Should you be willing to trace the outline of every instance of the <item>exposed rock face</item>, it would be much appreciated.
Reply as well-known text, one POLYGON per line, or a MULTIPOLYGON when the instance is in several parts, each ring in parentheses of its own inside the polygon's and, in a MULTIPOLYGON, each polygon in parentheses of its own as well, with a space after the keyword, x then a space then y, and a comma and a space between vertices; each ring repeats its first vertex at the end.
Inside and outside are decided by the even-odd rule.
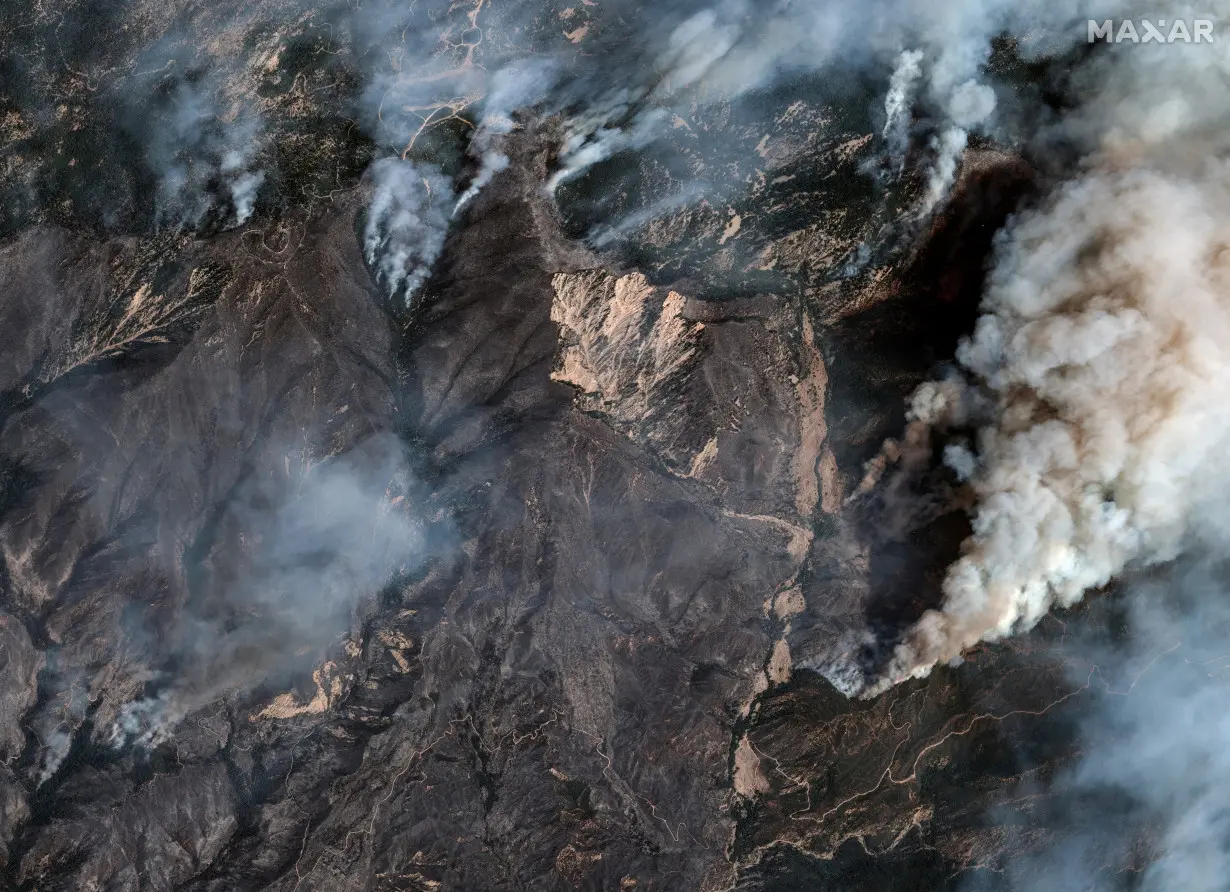
POLYGON ((552 318, 561 328, 561 346, 553 378, 577 388, 576 406, 582 410, 603 415, 677 474, 712 485, 733 509, 808 524, 818 510, 836 512, 840 497, 834 457, 827 445, 824 406, 827 380, 810 321, 791 312, 783 301, 766 298, 717 303, 691 299, 671 290, 654 288, 640 273, 619 277, 601 270, 555 276, 552 318), (756 369, 737 363, 737 356, 761 356, 756 369))
MULTIPOLYGON (((559 274, 554 279, 555 296, 551 318, 562 330, 564 342, 553 378, 579 388, 578 407, 588 411, 600 411, 623 424, 675 428, 651 435, 658 450, 674 454, 671 434, 687 424, 687 411, 671 398, 681 395, 689 376, 695 369, 703 323, 690 322, 682 316, 687 299, 672 290, 663 299, 640 273, 618 278, 600 270, 584 274, 559 274), (652 413, 674 414, 676 423, 653 425, 652 413)), ((668 455, 678 463, 681 455, 668 455)))

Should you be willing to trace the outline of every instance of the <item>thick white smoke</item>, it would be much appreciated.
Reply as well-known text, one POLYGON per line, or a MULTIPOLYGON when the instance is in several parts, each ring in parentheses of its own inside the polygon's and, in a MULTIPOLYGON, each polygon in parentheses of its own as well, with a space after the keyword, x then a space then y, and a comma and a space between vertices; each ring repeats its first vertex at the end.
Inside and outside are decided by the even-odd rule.
POLYGON ((900 175, 908 147, 911 104, 918 79, 922 75, 921 64, 924 54, 919 50, 908 50, 901 53, 891 79, 885 102, 885 114, 886 120, 882 133, 889 155, 893 159, 896 172, 900 175))
POLYGON ((367 261, 375 270, 377 280, 393 295, 403 294, 407 305, 429 277, 434 263, 443 249, 449 224, 449 207, 453 199, 452 181, 433 166, 415 164, 395 158, 386 158, 372 164, 369 171, 374 191, 367 217, 364 236, 364 250, 367 261))
POLYGON ((995 109, 997 101, 994 89, 971 78, 957 88, 947 103, 948 127, 933 143, 936 155, 923 198, 917 213, 920 218, 929 216, 947 196, 955 179, 961 157, 967 145, 971 130, 990 118, 995 109))
POLYGON ((230 194, 235 216, 235 225, 242 225, 251 217, 254 210, 258 191, 265 179, 264 171, 254 171, 250 169, 250 158, 243 151, 231 150, 225 156, 220 167, 221 173, 226 181, 230 194))
POLYGON ((1115 46, 1101 70, 1101 91, 1074 119, 1074 127, 1101 134, 1082 174, 1059 188, 1043 206, 1016 219, 1003 236, 975 332, 957 354, 970 379, 964 391, 926 386, 917 394, 912 415, 929 424, 976 422, 979 427, 976 464, 965 449, 948 450, 949 464, 970 479, 977 496, 972 535, 947 575, 941 609, 927 612, 908 633, 872 694, 956 657, 972 645, 1032 627, 1053 605, 1068 606, 1130 566, 1173 559, 1190 540, 1226 523, 1223 499, 1230 491, 1224 456, 1230 443, 1230 175, 1222 132, 1230 67, 1221 45, 1115 46))

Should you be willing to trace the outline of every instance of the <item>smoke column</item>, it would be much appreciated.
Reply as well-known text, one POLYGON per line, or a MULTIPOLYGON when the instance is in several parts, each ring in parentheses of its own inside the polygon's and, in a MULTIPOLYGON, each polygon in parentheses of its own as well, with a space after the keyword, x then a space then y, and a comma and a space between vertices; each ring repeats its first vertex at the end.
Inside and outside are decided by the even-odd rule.
POLYGON ((1099 90, 1068 126, 1075 138, 1094 140, 1080 175, 1059 186, 1042 206, 1018 217, 1002 236, 976 330, 957 353, 969 383, 938 398, 934 385, 919 390, 911 417, 935 426, 973 421, 979 430, 976 463, 958 449, 949 460, 967 474, 977 497, 972 534, 944 582, 942 607, 927 612, 908 633, 869 696, 957 657, 970 646, 1030 628, 1054 606, 1068 606, 1129 568, 1172 560, 1193 540, 1227 527, 1225 451, 1230 442, 1230 173, 1224 160, 1227 60, 1220 45, 1112 46, 1095 71, 1099 90))
POLYGON ((160 225, 196 229, 211 215, 219 215, 218 223, 224 229, 244 224, 254 213, 258 192, 265 179, 265 172, 257 168, 263 123, 258 113, 251 111, 229 123, 225 121, 220 99, 208 80, 200 86, 181 84, 176 91, 167 127, 153 127, 145 160, 159 175, 157 220, 160 225), (228 209, 218 192, 224 192, 231 205, 228 209))
POLYGON ((369 171, 374 189, 365 227, 364 244, 365 257, 376 271, 376 277, 392 297, 402 293, 407 306, 429 277, 432 266, 443 249, 448 229, 449 213, 446 209, 453 199, 452 182, 431 164, 421 166, 394 158, 386 158, 372 164, 369 171))
POLYGON ((894 161, 896 173, 900 173, 904 165, 909 136, 909 123, 910 107, 916 83, 922 73, 920 65, 924 54, 918 50, 902 51, 892 76, 885 102, 886 122, 882 132, 890 156, 894 161))

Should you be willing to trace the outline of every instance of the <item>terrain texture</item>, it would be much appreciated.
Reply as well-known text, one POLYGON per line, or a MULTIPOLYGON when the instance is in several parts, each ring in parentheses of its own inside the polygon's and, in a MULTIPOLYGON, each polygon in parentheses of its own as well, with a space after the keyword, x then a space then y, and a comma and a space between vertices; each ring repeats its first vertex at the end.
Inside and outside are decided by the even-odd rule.
MULTIPOLYGON (((1107 691, 1092 672, 1084 685, 1039 644, 1067 633, 1060 620, 870 701, 847 698, 842 686, 929 605, 968 528, 960 487, 905 425, 905 397, 949 358, 974 319, 993 233, 1032 188, 1034 171, 1014 152, 988 145, 969 148, 947 209, 924 226, 895 230, 919 184, 881 195, 861 172, 874 136, 861 104, 804 86, 763 98, 757 119, 727 106, 704 106, 668 133, 676 165, 633 153, 550 196, 545 190, 563 139, 559 116, 521 116, 503 147, 509 162, 452 221, 425 288, 410 301, 389 294, 364 252, 372 158, 438 151, 464 139, 464 102, 431 118, 415 148, 364 130, 353 103, 386 60, 336 13, 291 5, 64 3, 48 9, 5 4, 4 194, 0 289, 0 887, 18 890, 891 890, 997 888, 1005 860, 1053 845, 1080 815, 1053 777, 1080 755, 1072 718, 1107 691), (143 134, 173 126, 160 98, 180 89, 156 70, 166 57, 171 69, 208 71, 209 94, 262 110, 266 135, 249 165, 266 173, 251 217, 207 209, 189 227, 163 222, 143 134), (669 209, 626 240, 586 239, 595 223, 632 213, 637 196, 615 183, 615 166, 639 170, 641 183, 712 174, 746 185, 729 199, 669 209), (884 233, 889 247, 838 276, 857 246, 884 233)), ((481 3, 449 14, 497 48, 560 41, 583 48, 591 4, 531 10, 504 31, 481 3)), ((1106 850, 1107 874, 1131 873, 1138 852, 1106 850)), ((474 164, 456 155, 451 174, 472 177, 474 164)))

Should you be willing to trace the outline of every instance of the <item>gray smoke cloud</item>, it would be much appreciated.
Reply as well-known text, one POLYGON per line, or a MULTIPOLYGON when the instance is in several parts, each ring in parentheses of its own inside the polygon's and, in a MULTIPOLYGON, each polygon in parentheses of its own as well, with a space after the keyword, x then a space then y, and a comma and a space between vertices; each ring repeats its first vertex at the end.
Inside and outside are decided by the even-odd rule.
POLYGON ((1074 822, 1083 802, 1115 802, 1112 814, 1101 808, 1098 820, 1079 822, 1054 848, 1038 848, 1023 836, 1015 842, 1028 853, 1009 860, 993 884, 978 878, 962 887, 972 892, 989 888, 1028 892, 1115 892, 1129 887, 1140 892, 1214 892, 1225 888, 1230 860, 1230 718, 1224 706, 1230 693, 1230 665, 1225 644, 1230 637, 1230 580, 1224 558, 1227 543, 1224 538, 1215 545, 1216 558, 1208 557, 1210 542, 1194 548, 1203 555, 1126 585, 1119 636, 1087 631, 1061 646, 1069 664, 1072 685, 1087 689, 1076 741, 1083 756, 1051 782, 1051 795, 1071 804, 1074 822), (1126 884, 1122 867, 1134 862, 1138 875, 1126 884))
POLYGON ((539 104, 561 76, 559 64, 551 59, 530 58, 513 62, 496 72, 491 79, 489 90, 483 102, 482 116, 467 151, 480 159, 478 170, 468 187, 458 199, 453 211, 454 217, 486 187, 497 174, 508 167, 510 160, 500 149, 504 138, 518 128, 513 115, 522 109, 539 104))
POLYGON ((373 194, 368 210, 364 234, 364 250, 367 261, 374 269, 377 281, 393 296, 401 295, 407 307, 429 277, 433 264, 443 249, 449 225, 450 207, 454 204, 452 181, 432 165, 421 165, 395 158, 386 158, 373 163, 369 170, 373 194))
POLYGON ((199 85, 180 84, 174 92, 168 119, 152 128, 146 158, 160 176, 157 191, 155 223, 159 227, 195 229, 213 215, 222 229, 244 224, 254 212, 258 190, 266 178, 256 157, 261 144, 262 123, 260 115, 246 108, 224 109, 207 83, 199 85))
POLYGON ((161 692, 126 705, 111 732, 112 744, 156 745, 182 717, 234 690, 247 690, 266 681, 279 681, 321 657, 325 649, 352 626, 355 613, 399 572, 410 570, 425 557, 423 524, 408 508, 404 496, 411 479, 404 448, 393 434, 380 434, 337 457, 320 460, 289 452, 282 457, 282 468, 260 468, 226 507, 217 538, 177 636, 176 651, 180 666, 161 692))
POLYGON ((946 197, 955 180, 960 160, 967 145, 971 130, 990 118, 997 104, 995 90, 971 78, 954 91, 947 105, 948 128, 932 142, 935 157, 923 198, 916 213, 918 217, 929 217, 946 197))
MULTIPOLYGON (((795 75, 841 69, 885 72, 884 150, 900 174, 910 147, 913 105, 924 103, 933 132, 925 157, 928 169, 916 216, 924 219, 942 205, 955 178, 970 134, 994 129, 999 98, 984 69, 996 35, 1014 34, 1023 58, 1042 57, 1084 41, 1086 17, 1117 12, 1120 0, 1087 0, 1070 5, 1047 0, 972 0, 939 7, 916 0, 890 0, 872 5, 846 0, 801 4, 779 0, 767 5, 725 0, 707 7, 636 8, 630 32, 586 37, 586 54, 555 49, 529 56, 479 58, 470 14, 457 21, 427 18, 409 27, 391 10, 358 14, 362 32, 400 34, 400 42, 388 50, 397 65, 373 74, 363 99, 375 138, 409 155, 440 123, 478 115, 467 150, 478 166, 466 189, 454 200, 452 216, 459 214, 510 162, 500 148, 519 111, 560 115, 562 138, 546 188, 551 193, 614 155, 649 148, 692 106, 731 101, 795 75)), ((658 203, 658 212, 678 207, 700 194, 710 198, 730 184, 694 183, 658 203)), ((389 254, 380 275, 392 279, 410 243, 389 244, 389 254)), ((633 220, 607 221, 604 239, 633 228, 633 220)), ((424 255, 431 255, 433 227, 423 226, 424 255)), ((512 28, 516 13, 492 27, 512 28)), ((642 211, 636 219, 645 223, 654 214, 642 211)))
POLYGON ((1221 460, 1230 435, 1230 272, 1225 245, 1230 243, 1230 179, 1220 156, 1227 140, 1217 125, 1227 109, 1225 49, 1207 45, 1116 46, 1097 70, 1098 91, 1076 117, 1077 126, 1098 135, 1083 173, 1056 189, 1042 207, 1021 215, 1002 236, 976 331, 957 353, 969 383, 943 392, 928 384, 916 395, 911 416, 929 425, 973 424, 978 428, 977 459, 958 449, 949 453, 956 471, 968 477, 977 496, 973 535, 945 580, 943 606, 924 615, 899 646, 873 694, 902 679, 922 675, 980 641, 995 640, 1031 627, 1054 606, 1068 606, 1130 567, 1172 560, 1191 533, 1224 522, 1219 505, 1229 482, 1221 460))
POLYGON ((917 82, 922 73, 921 64, 923 53, 918 50, 905 50, 900 55, 892 75, 888 92, 885 99, 885 124, 881 133, 888 153, 899 175, 905 163, 905 156, 908 149, 911 107, 917 82))

